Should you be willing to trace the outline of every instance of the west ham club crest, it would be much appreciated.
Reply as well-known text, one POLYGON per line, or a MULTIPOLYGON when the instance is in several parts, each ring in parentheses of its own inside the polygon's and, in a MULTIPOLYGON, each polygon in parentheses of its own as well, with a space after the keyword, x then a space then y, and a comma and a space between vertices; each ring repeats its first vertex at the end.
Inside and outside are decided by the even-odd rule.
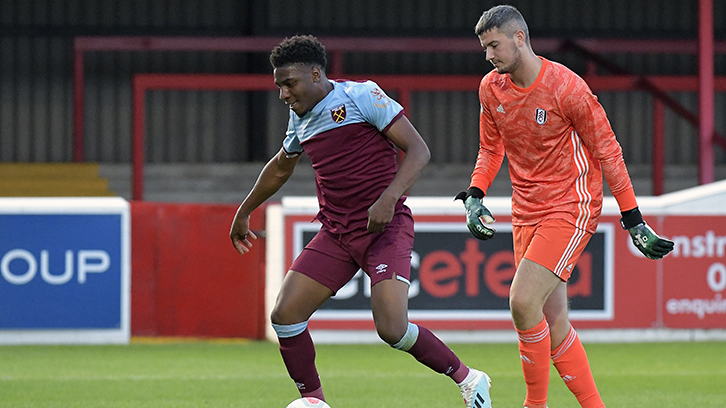
POLYGON ((331 114, 333 121, 337 123, 341 123, 345 120, 346 114, 345 104, 331 110, 331 114))

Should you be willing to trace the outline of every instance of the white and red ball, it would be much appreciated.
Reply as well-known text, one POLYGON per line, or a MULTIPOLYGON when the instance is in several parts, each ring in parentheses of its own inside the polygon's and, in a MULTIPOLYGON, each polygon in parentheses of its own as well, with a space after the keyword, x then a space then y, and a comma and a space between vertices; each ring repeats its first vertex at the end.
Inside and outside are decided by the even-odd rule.
POLYGON ((327 403, 317 398, 311 397, 304 397, 293 401, 285 408, 331 408, 327 403))

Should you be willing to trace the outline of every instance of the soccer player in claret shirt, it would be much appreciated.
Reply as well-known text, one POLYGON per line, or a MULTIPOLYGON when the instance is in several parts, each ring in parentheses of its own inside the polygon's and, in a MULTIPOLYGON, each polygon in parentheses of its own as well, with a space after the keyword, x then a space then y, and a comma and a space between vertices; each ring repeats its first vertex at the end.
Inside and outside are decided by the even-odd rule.
POLYGON ((315 37, 297 36, 283 40, 270 54, 274 80, 280 90, 280 98, 290 109, 288 129, 281 150, 264 167, 251 191, 238 208, 231 227, 230 236, 235 247, 241 254, 248 252, 256 236, 249 228, 249 214, 278 190, 290 177, 303 152, 308 155, 315 171, 319 210, 317 217, 323 227, 294 261, 284 280, 271 316, 272 325, 277 334, 284 363, 302 396, 325 399, 315 364, 315 349, 306 324, 310 316, 361 269, 370 277, 372 314, 379 337, 394 348, 407 352, 429 368, 452 378, 459 386, 467 407, 490 407, 489 391, 490 379, 485 373, 469 368, 439 339, 426 328, 409 322, 407 312, 410 265, 414 234, 412 213, 404 204, 404 193, 411 188, 430 159, 428 147, 404 114, 401 105, 387 96, 374 82, 339 82, 328 80, 324 71, 326 63, 325 48, 315 37), (398 166, 395 147, 401 148, 405 155, 398 166))
POLYGON ((583 407, 604 407, 603 402, 595 385, 584 348, 568 319, 567 281, 577 260, 597 227, 603 199, 603 174, 620 207, 622 228, 628 230, 636 247, 648 258, 660 259, 673 249, 673 242, 661 238, 643 221, 621 150, 603 109, 583 79, 564 66, 535 55, 531 47, 527 25, 521 14, 513 6, 497 6, 483 13, 474 30, 494 69, 482 78, 479 89, 480 105, 480 142, 477 160, 468 189, 456 196, 464 201, 468 229, 478 239, 490 239, 495 231, 486 225, 495 222, 482 199, 500 167, 506 151, 513 190, 512 217, 516 271, 510 290, 510 306, 513 322, 518 335, 521 361, 527 391, 524 406, 532 408, 546 407, 551 358, 561 377, 583 407))

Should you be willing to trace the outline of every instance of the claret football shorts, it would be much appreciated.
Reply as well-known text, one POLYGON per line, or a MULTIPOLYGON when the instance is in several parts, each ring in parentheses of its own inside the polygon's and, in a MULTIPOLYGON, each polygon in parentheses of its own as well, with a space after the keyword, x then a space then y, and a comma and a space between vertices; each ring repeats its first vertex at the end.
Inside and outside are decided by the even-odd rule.
POLYGON ((336 292, 350 280, 360 268, 370 277, 372 286, 381 281, 395 278, 410 284, 411 253, 413 249, 414 233, 414 223, 410 211, 406 207, 405 210, 396 212, 392 220, 381 233, 370 233, 364 230, 343 234, 332 234, 323 227, 297 257, 290 268, 313 279, 336 292))
POLYGON ((589 232, 577 228, 572 224, 562 219, 546 219, 535 225, 513 226, 513 232, 515 263, 517 267, 522 259, 525 258, 547 268, 562 280, 567 281, 570 277, 578 259, 592 236, 589 232))

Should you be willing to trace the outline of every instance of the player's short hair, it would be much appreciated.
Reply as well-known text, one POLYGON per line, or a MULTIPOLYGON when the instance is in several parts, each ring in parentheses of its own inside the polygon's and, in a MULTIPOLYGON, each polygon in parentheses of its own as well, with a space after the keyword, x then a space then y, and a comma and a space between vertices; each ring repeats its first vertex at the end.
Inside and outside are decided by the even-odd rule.
POLYGON ((309 35, 299 35, 284 39, 278 46, 276 46, 272 51, 269 58, 273 68, 278 68, 292 64, 301 64, 317 66, 324 71, 326 64, 326 55, 325 48, 319 40, 313 36, 309 35))
POLYGON ((475 27, 475 32, 477 36, 495 28, 512 38, 516 32, 520 30, 524 32, 525 36, 525 40, 528 45, 530 41, 528 27, 526 22, 520 12, 514 6, 508 5, 498 5, 484 12, 475 27))

